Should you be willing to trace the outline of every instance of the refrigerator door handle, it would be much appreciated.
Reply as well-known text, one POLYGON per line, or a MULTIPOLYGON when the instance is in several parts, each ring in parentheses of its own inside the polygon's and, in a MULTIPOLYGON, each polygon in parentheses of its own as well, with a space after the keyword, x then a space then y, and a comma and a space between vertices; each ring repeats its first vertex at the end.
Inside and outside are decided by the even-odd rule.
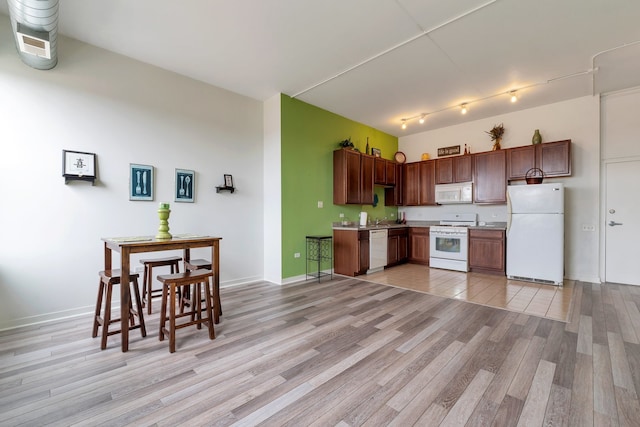
POLYGON ((507 220, 506 235, 508 235, 510 230, 511 225, 512 213, 512 209, 511 200, 508 190, 507 192, 507 220))

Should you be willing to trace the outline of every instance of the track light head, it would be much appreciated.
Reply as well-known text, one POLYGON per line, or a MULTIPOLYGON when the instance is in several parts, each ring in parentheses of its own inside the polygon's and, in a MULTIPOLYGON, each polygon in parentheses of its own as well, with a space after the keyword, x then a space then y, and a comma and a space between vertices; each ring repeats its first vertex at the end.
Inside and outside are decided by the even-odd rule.
POLYGON ((509 92, 511 102, 513 103, 517 102, 518 99, 516 91, 514 90, 509 92))
POLYGON ((460 109, 461 107, 461 114, 465 115, 468 111, 468 105, 466 103, 462 103, 464 104, 461 104, 460 109))

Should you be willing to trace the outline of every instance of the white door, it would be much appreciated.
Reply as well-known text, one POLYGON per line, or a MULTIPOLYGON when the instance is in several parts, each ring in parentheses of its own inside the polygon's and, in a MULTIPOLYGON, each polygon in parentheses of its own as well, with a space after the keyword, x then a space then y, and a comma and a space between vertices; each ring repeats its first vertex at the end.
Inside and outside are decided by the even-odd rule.
POLYGON ((606 183, 605 234, 605 280, 609 282, 627 284, 640 285, 640 261, 637 255, 637 246, 640 239, 640 160, 611 163, 606 163, 606 183))

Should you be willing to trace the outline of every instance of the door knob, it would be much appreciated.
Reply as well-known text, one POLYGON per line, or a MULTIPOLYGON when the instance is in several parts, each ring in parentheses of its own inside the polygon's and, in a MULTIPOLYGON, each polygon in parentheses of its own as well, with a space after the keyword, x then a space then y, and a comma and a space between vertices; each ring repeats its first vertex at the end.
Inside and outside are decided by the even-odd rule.
POLYGON ((608 225, 611 226, 623 225, 623 224, 618 222, 612 221, 610 221, 608 225))

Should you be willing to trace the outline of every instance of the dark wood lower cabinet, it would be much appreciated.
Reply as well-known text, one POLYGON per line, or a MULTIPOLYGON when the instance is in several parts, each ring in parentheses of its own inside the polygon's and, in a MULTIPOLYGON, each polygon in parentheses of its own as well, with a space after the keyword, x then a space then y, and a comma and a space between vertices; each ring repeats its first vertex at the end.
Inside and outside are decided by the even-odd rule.
POLYGON ((409 262, 418 264, 429 265, 429 227, 411 227, 409 230, 409 262))
POLYGON ((469 271, 476 272, 504 275, 506 274, 505 241, 505 230, 491 230, 469 229, 469 271))
POLYGON ((333 234, 334 256, 334 272, 341 275, 354 276, 361 274, 365 274, 369 267, 369 230, 334 230, 333 234))
POLYGON ((399 228, 397 229, 389 229, 388 234, 388 244, 387 249, 388 255, 386 268, 392 266, 406 262, 408 257, 408 228, 399 228))

